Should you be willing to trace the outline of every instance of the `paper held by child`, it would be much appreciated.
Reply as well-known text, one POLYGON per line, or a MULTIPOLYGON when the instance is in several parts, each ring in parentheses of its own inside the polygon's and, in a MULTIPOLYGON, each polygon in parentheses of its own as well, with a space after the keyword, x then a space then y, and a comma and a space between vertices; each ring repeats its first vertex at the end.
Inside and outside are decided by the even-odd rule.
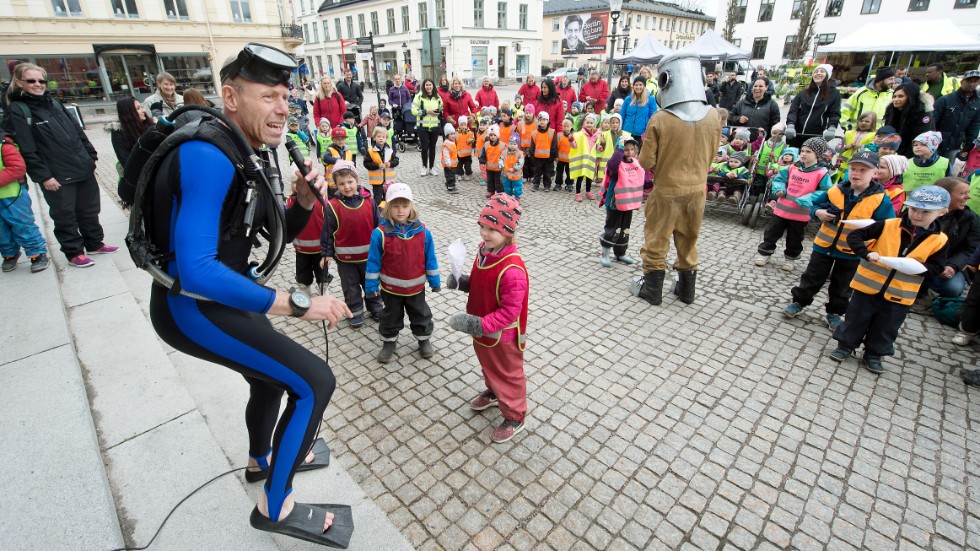
POLYGON ((875 223, 876 221, 872 219, 855 219, 853 220, 843 220, 842 222, 853 229, 860 229, 871 225, 875 223))
POLYGON ((878 262, 888 267, 909 275, 916 275, 921 274, 927 271, 927 268, 921 263, 913 258, 903 257, 880 257, 878 262))
POLYGON ((465 246, 462 238, 458 238, 448 246, 448 252, 450 260, 450 264, 451 272, 458 281, 462 275, 462 271, 465 264, 466 252, 465 246))

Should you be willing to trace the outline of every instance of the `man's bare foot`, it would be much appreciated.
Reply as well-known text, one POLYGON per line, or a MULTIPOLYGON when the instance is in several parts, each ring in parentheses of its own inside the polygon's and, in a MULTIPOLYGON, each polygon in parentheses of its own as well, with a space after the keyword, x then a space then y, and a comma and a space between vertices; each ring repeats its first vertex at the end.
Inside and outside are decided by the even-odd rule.
MULTIPOLYGON (((280 520, 286 518, 291 513, 294 506, 294 499, 290 496, 287 497, 283 504, 279 517, 280 520)), ((263 491, 257 504, 257 508, 262 515, 269 518, 267 499, 263 491)), ((326 532, 332 524, 334 517, 334 513, 326 513, 323 532, 326 532)))
MULTIPOLYGON (((262 470, 255 459, 249 456, 247 463, 247 470, 251 472, 258 472, 262 470)), ((315 457, 312 451, 306 456, 304 463, 311 463, 315 457)), ((271 457, 271 453, 266 459, 267 463, 271 457)))

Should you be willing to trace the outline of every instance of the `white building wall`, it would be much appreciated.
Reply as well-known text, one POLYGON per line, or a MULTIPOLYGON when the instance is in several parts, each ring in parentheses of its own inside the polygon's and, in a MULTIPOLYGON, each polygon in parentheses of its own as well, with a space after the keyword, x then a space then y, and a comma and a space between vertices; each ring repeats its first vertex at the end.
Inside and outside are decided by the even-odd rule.
MULTIPOLYGON (((980 38, 980 8, 954 9, 955 0, 931 0, 927 11, 908 12, 910 0, 881 0, 880 11, 876 14, 860 14, 864 0, 844 0, 840 17, 825 17, 828 0, 820 0, 815 35, 835 33, 838 40, 860 30, 862 26, 874 22, 906 21, 910 19, 930 20, 941 19, 948 20, 971 36, 980 38)), ((736 24, 734 38, 741 41, 740 47, 751 52, 755 38, 769 38, 765 57, 752 60, 753 64, 777 65, 786 61, 782 56, 786 37, 797 34, 799 21, 790 19, 793 0, 776 0, 772 22, 758 22, 761 0, 747 0, 745 23, 736 24)), ((725 25, 725 16, 728 0, 719 0, 717 28, 721 31, 725 25)))

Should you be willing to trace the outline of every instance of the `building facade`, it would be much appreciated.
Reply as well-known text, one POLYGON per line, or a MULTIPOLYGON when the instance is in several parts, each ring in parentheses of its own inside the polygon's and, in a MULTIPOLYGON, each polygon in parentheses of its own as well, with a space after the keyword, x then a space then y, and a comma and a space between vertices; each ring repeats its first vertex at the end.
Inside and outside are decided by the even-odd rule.
POLYGON ((64 100, 75 102, 112 102, 121 97, 132 95, 142 98, 155 91, 155 76, 162 71, 171 72, 178 82, 178 90, 193 86, 207 94, 215 94, 217 73, 224 60, 240 51, 246 42, 255 41, 278 47, 292 53, 303 43, 299 27, 293 25, 288 0, 217 0, 213 1, 177 0, 0 0, 0 81, 10 79, 10 64, 15 61, 36 63, 48 72, 49 91, 64 100))
MULTIPOLYGON (((869 23, 943 19, 949 21, 971 36, 980 36, 980 12, 977 8, 977 0, 819 0, 814 35, 816 40, 807 49, 811 57, 814 45, 825 45, 856 32, 869 23)), ((733 44, 752 52, 753 64, 777 65, 787 61, 798 32, 800 0, 738 0, 733 44)), ((719 0, 718 12, 723 20, 729 0, 719 0)))
MULTIPOLYGON (((556 68, 563 66, 577 67, 605 62, 608 58, 612 25, 608 2, 597 0, 548 0, 544 6, 544 17, 542 38, 544 51, 542 55, 545 65, 556 68)), ((678 49, 690 44, 708 29, 714 28, 716 19, 697 10, 685 9, 670 3, 651 0, 624 0, 617 26, 616 54, 620 55, 636 46, 641 37, 651 34, 668 47, 678 49)))
MULTIPOLYGON (((297 20, 303 31, 305 60, 311 74, 339 79, 345 67, 354 70, 359 80, 371 82, 376 70, 379 83, 397 73, 411 73, 420 78, 423 41, 421 30, 430 26, 428 4, 423 0, 328 0, 322 3, 315 0, 296 0, 297 20), (368 53, 356 53, 354 40, 374 34, 376 68, 368 53)), ((440 29, 442 64, 447 75, 476 80, 487 75, 496 80, 514 80, 536 72, 540 62, 542 0, 435 0, 435 26, 440 29)))

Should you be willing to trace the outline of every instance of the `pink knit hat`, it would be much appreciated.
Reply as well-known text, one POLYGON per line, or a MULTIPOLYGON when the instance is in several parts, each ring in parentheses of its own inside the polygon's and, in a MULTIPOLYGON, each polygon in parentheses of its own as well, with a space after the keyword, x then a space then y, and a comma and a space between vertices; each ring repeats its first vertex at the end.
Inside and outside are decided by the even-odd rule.
POLYGON ((535 114, 536 110, 535 109, 534 104, 529 104, 524 107, 525 114, 531 114, 531 115, 535 114))
POLYGON ((490 198, 482 210, 478 222, 482 225, 506 235, 511 236, 515 234, 518 222, 522 214, 522 210, 517 199, 509 195, 501 193, 497 193, 490 198))

